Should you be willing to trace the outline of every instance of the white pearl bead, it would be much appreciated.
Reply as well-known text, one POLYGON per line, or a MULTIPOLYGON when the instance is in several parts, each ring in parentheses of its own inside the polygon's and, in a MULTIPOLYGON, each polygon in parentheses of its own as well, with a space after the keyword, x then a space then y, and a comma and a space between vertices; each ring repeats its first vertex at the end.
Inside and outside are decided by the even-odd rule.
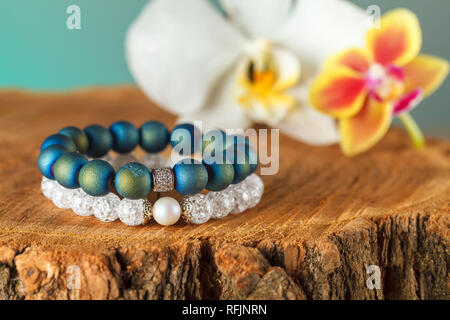
POLYGON ((176 199, 169 197, 162 197, 155 202, 153 206, 153 217, 156 222, 161 225, 167 226, 175 224, 179 219, 181 215, 181 209, 180 205, 176 199))

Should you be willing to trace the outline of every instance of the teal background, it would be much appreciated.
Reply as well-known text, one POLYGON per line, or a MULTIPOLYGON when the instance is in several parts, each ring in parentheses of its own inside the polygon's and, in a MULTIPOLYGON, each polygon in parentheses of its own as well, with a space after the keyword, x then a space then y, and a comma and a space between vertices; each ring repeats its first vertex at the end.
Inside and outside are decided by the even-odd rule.
MULTIPOLYGON (((34 90, 64 90, 96 85, 109 85, 134 82, 128 70, 124 58, 124 38, 127 27, 148 0, 37 0, 0 0, 0 87, 7 88, 16 87, 34 90), (82 30, 67 30, 66 25, 66 8, 72 4, 80 5, 81 10, 82 30)), ((353 0, 353 2, 365 8, 369 5, 375 4, 380 6, 383 12, 395 7, 408 7, 418 15, 421 22, 424 38, 422 51, 449 59, 450 55, 449 26, 450 0, 425 1, 421 0, 353 0)), ((450 109, 448 103, 450 99, 450 84, 447 80, 439 91, 425 101, 413 114, 427 134, 450 137, 450 109)))

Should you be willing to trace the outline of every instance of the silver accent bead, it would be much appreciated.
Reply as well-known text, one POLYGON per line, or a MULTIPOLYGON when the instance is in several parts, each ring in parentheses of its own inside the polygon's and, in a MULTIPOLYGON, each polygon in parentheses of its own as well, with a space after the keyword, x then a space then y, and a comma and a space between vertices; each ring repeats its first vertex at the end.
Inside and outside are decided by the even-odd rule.
POLYGON ((156 192, 168 192, 174 189, 174 177, 172 169, 168 167, 163 167, 165 168, 157 168, 152 170, 153 185, 154 183, 153 190, 156 192))
POLYGON ((144 219, 147 220, 151 219, 152 217, 152 212, 153 206, 151 202, 146 199, 144 199, 143 202, 143 211, 144 219))
POLYGON ((191 223, 193 217, 192 214, 193 208, 193 204, 188 196, 185 196, 180 203, 182 211, 182 216, 183 220, 187 223, 191 223))

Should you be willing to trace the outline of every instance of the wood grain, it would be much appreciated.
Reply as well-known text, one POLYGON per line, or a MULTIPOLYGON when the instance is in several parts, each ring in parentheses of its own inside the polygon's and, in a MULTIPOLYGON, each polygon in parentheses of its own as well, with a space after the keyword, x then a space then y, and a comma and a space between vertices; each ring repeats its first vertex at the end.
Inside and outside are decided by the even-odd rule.
POLYGON ((220 299, 231 298, 254 299, 450 299, 449 257, 450 143, 428 138, 428 147, 423 151, 414 150, 402 130, 393 129, 381 143, 365 154, 351 159, 343 157, 338 147, 312 147, 280 135, 280 169, 277 175, 264 177, 265 193, 259 205, 241 215, 210 222, 200 226, 179 224, 169 227, 162 227, 153 223, 139 227, 128 227, 118 222, 104 224, 92 217, 82 218, 67 210, 58 209, 40 193, 40 175, 36 166, 40 143, 48 135, 67 125, 83 127, 92 123, 108 125, 117 120, 127 119, 137 125, 152 119, 161 120, 171 127, 176 119, 153 104, 135 87, 89 89, 59 94, 38 94, 19 91, 3 91, 0 96, 0 299, 220 299), (366 286, 368 265, 378 265, 381 271, 381 289, 369 290, 366 286), (67 268, 73 265, 79 266, 81 271, 81 288, 72 290, 67 289, 67 268))

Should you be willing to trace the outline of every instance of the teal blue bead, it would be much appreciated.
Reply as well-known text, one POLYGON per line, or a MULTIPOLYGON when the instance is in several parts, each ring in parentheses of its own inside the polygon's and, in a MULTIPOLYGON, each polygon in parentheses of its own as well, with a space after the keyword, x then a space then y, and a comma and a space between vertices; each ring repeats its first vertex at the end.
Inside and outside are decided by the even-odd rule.
POLYGON ((113 150, 119 153, 127 153, 131 151, 138 145, 139 141, 139 133, 136 127, 132 124, 126 121, 118 121, 111 125, 109 129, 113 138, 113 150))
POLYGON ((206 186, 208 182, 208 173, 205 166, 200 162, 193 159, 183 159, 176 164, 173 169, 175 178, 175 188, 180 194, 187 195, 193 195, 198 193, 202 191, 206 186))
POLYGON ((229 134, 231 135, 227 135, 226 142, 226 146, 224 149, 228 148, 232 146, 243 145, 251 145, 248 137, 240 134, 229 134))
MULTIPOLYGON (((226 133, 222 130, 218 129, 213 129, 208 131, 202 135, 202 149, 203 159, 214 158, 217 150, 219 150, 221 155, 226 146, 226 141, 227 137, 226 133)), ((211 160, 207 162, 212 162, 211 160)))
POLYGON ((85 157, 77 152, 66 152, 57 159, 53 167, 53 173, 57 182, 61 185, 67 188, 71 188, 71 189, 80 187, 78 179, 79 171, 88 161, 85 157))
POLYGON ((140 144, 142 148, 146 151, 150 153, 158 153, 164 150, 168 144, 170 140, 170 133, 165 125, 157 121, 151 121, 142 125, 139 130, 140 136, 140 144))
POLYGON ((115 172, 113 168, 108 162, 101 160, 92 160, 85 164, 81 169, 78 176, 79 183, 81 188, 88 194, 92 196, 102 196, 107 194, 111 191, 113 187, 113 183, 115 172))
POLYGON ((257 170, 258 164, 258 155, 256 151, 252 148, 249 140, 248 137, 241 135, 230 135, 228 136, 227 137, 227 149, 232 148, 247 155, 249 164, 250 164, 250 173, 252 173, 257 170))
POLYGON ((76 127, 66 127, 60 130, 58 133, 66 136, 72 139, 72 140, 75 144, 78 151, 79 152, 85 154, 87 151, 89 144, 88 138, 85 132, 76 127))
POLYGON ((99 125, 90 125, 84 129, 84 131, 88 137, 89 145, 88 149, 86 153, 89 157, 93 157, 96 158, 101 157, 105 155, 109 152, 113 145, 113 138, 110 132, 105 128, 99 125))
POLYGON ((41 151, 42 151, 49 146, 54 145, 60 145, 64 146, 67 150, 71 152, 75 152, 76 150, 76 146, 73 140, 65 135, 61 134, 55 134, 46 138, 41 145, 40 150, 41 151))
POLYGON ((249 160, 250 166, 250 174, 256 171, 256 170, 258 166, 258 155, 256 151, 250 146, 249 145, 246 151, 246 154, 249 160))
POLYGON ((184 123, 178 125, 172 130, 170 138, 172 147, 182 154, 187 156, 195 153, 200 151, 201 143, 201 132, 193 125, 189 123, 184 123))
POLYGON ((227 159, 227 163, 232 163, 234 170, 234 176, 232 184, 235 184, 243 181, 247 176, 251 174, 251 168, 248 157, 245 152, 243 152, 232 147, 230 147, 224 151, 226 159, 227 159))
POLYGON ((149 171, 144 165, 134 162, 130 162, 119 169, 116 174, 115 179, 115 187, 118 193, 125 198, 132 199, 140 199, 145 198, 150 191, 152 186, 151 176, 149 171))
POLYGON ((40 172, 46 177, 50 179, 55 179, 53 172, 53 167, 56 160, 66 152, 70 152, 65 146, 59 145, 51 145, 44 149, 40 154, 38 158, 38 167, 40 172))
POLYGON ((233 182, 234 176, 234 168, 232 164, 222 163, 216 163, 208 164, 203 160, 203 164, 207 170, 208 174, 208 182, 205 188, 211 191, 220 191, 226 188, 233 182))

